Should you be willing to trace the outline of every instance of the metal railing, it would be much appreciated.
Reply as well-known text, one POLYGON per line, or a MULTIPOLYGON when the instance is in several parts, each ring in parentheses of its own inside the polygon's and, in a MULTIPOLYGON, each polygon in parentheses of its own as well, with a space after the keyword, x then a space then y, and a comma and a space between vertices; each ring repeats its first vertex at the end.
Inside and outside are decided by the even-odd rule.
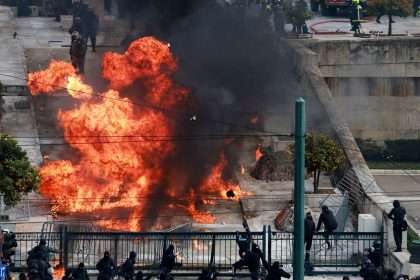
MULTIPOLYGON (((122 265, 131 251, 137 252, 136 268, 143 270, 157 270, 164 250, 170 244, 175 245, 176 261, 183 264, 176 270, 194 274, 210 264, 214 265, 221 271, 229 271, 234 263, 239 260, 238 249, 236 242, 236 232, 142 232, 138 233, 122 232, 65 232, 48 233, 47 242, 50 247, 61 249, 61 254, 51 254, 50 263, 55 264, 61 263, 67 268, 76 268, 80 262, 84 262, 87 269, 95 269, 95 265, 103 256, 104 251, 109 251, 118 266, 122 265)), ((314 235, 310 256, 311 262, 315 268, 315 273, 356 273, 360 258, 365 248, 369 248, 375 240, 383 240, 384 232, 369 233, 347 232, 340 232, 329 235, 333 248, 328 250, 325 240, 325 236, 322 232, 314 235)), ((293 246, 293 233, 272 231, 270 225, 262 231, 252 233, 253 239, 261 248, 266 259, 270 262, 278 261, 284 265, 285 270, 291 270, 293 246)), ((38 244, 40 239, 46 237, 39 233, 16 233, 18 245, 14 259, 15 267, 21 270, 26 268, 27 252, 38 244)))

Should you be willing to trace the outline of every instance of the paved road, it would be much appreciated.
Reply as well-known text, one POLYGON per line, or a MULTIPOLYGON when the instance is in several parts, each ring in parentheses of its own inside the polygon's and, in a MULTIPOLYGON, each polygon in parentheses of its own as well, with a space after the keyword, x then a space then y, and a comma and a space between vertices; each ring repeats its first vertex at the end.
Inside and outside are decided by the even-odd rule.
MULTIPOLYGON (((314 32, 314 38, 320 40, 365 40, 367 39, 354 38, 350 29, 350 23, 345 13, 340 13, 335 16, 321 16, 319 12, 314 14, 313 19, 306 21, 311 33, 314 32)), ((410 16, 406 18, 394 17, 395 22, 392 26, 394 35, 415 36, 420 36, 420 16, 416 17, 416 18, 410 16)), ((365 33, 374 32, 383 32, 384 36, 388 31, 388 19, 385 15, 381 20, 381 24, 376 23, 375 18, 365 18, 366 22, 362 24, 362 28, 365 33)), ((292 26, 289 23, 285 28, 290 31, 292 30, 292 26)), ((308 3, 309 8, 309 0, 308 3)))
MULTIPOLYGON (((409 175, 402 171, 398 173, 390 174, 392 173, 379 174, 373 170, 373 174, 377 183, 387 194, 390 198, 390 202, 398 198, 401 202, 402 206, 406 208, 407 212, 407 219, 415 226, 417 230, 420 230, 420 175, 416 174, 411 174, 409 175)), ((408 173, 411 171, 407 171, 408 173)))

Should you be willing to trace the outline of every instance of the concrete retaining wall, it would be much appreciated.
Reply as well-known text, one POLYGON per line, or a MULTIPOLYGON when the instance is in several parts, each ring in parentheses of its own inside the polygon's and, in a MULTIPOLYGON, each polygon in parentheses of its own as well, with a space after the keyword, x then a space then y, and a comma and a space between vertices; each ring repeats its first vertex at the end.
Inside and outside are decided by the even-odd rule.
POLYGON ((318 68, 325 80, 340 111, 350 127, 355 137, 380 141, 391 139, 420 139, 420 105, 420 38, 393 38, 356 41, 349 41, 305 42, 306 46, 318 55, 316 59, 318 68))

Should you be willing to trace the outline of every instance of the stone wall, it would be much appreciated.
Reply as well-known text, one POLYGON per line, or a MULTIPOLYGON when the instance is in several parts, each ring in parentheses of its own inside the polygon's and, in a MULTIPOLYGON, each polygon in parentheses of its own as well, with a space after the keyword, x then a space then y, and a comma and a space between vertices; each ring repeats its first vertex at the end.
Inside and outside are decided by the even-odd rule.
POLYGON ((305 42, 306 46, 318 55, 318 66, 342 115, 350 127, 355 137, 380 141, 392 139, 420 139, 420 82, 420 38, 404 38, 378 39, 358 41, 305 42))

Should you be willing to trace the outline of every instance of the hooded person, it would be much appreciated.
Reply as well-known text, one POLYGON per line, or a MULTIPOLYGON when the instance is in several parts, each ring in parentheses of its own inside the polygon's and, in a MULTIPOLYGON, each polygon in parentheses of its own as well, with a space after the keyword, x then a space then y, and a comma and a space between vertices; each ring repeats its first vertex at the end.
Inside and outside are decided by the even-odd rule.
POLYGON ((396 248, 395 252, 401 252, 402 250, 402 232, 406 226, 406 223, 404 219, 406 212, 405 208, 401 207, 399 200, 394 200, 393 205, 394 207, 388 215, 389 219, 393 220, 393 229, 394 239, 396 244, 396 248))
POLYGON ((131 251, 128 258, 123 265, 119 274, 119 275, 123 276, 125 280, 130 280, 134 279, 135 276, 134 267, 136 260, 136 256, 137 256, 136 252, 132 251, 131 251))
POLYGON ((104 252, 104 257, 97 263, 96 268, 99 272, 97 279, 98 280, 110 280, 112 279, 115 268, 116 267, 114 261, 110 256, 109 250, 104 252))
POLYGON ((160 280, 167 280, 169 276, 170 278, 170 273, 175 265, 175 261, 176 257, 174 251, 174 245, 170 244, 166 250, 164 252, 160 266, 160 272, 159 276, 160 280))
POLYGON ((319 218, 317 226, 315 231, 318 232, 323 224, 325 229, 324 234, 325 240, 328 246, 328 250, 332 248, 331 243, 329 240, 329 236, 337 227, 337 223, 331 210, 329 210, 327 205, 323 205, 322 208, 322 212, 319 218))
POLYGON ((306 215, 304 222, 304 238, 306 254, 305 255, 305 263, 307 263, 309 262, 310 252, 312 244, 313 237, 315 230, 315 224, 312 217, 311 212, 307 212, 306 215))
POLYGON ((73 278, 76 280, 89 280, 89 278, 88 274, 86 270, 83 262, 80 262, 76 270, 73 273, 73 278))

